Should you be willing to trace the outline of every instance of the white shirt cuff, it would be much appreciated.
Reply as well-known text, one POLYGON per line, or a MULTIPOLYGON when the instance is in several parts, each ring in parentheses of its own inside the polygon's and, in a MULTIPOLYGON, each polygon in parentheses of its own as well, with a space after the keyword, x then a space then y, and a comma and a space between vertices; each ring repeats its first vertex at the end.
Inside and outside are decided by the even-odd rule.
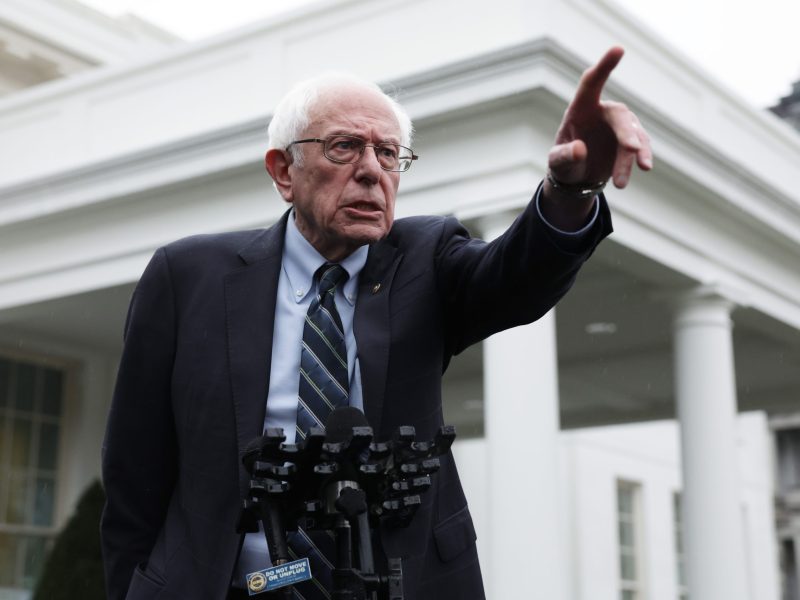
POLYGON ((597 195, 593 198, 593 209, 592 214, 586 225, 580 229, 572 232, 559 229, 547 221, 540 209, 540 201, 542 190, 542 186, 538 187, 535 197, 536 209, 540 218, 551 230, 559 235, 565 236, 574 239, 585 234, 591 230, 595 224, 599 213, 599 203, 597 195))

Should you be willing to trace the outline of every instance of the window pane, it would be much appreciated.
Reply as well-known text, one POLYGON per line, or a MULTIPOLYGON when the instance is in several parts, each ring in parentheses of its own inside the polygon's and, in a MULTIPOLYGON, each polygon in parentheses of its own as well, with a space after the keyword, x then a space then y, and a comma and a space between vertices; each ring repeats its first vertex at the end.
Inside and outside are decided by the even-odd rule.
POLYGON ((42 537, 37 536, 24 538, 25 545, 24 554, 23 577, 22 586, 28 588, 32 588, 42 569, 43 564, 46 557, 46 539, 42 537))
POLYGON ((14 577, 16 561, 16 537, 5 533, 0 533, 0 587, 4 586, 9 587, 13 586, 15 582, 14 577))
POLYGON ((34 407, 35 382, 36 376, 36 369, 33 365, 20 363, 16 365, 16 376, 15 407, 20 410, 32 412, 34 407))
POLYGON ((33 525, 48 526, 52 524, 53 517, 54 497, 54 483, 52 478, 45 477, 41 477, 36 480, 34 499, 33 525))
POLYGON ((12 439, 10 459, 10 466, 21 468, 29 467, 30 460, 32 437, 32 424, 30 420, 25 418, 15 418, 12 423, 12 439))
POLYGON ((29 494, 29 488, 27 476, 16 473, 12 473, 9 479, 9 485, 8 502, 5 519, 8 524, 24 524, 26 521, 26 509, 28 504, 29 494))
POLYGON ((47 423, 42 423, 40 427, 39 440, 38 467, 44 470, 55 470, 58 444, 58 425, 47 423))
POLYGON ((620 545, 629 548, 633 547, 634 543, 634 537, 633 524, 630 522, 623 521, 619 523, 619 535, 620 545))
POLYGON ((630 514, 633 508, 633 504, 632 491, 623 487, 618 490, 618 509, 621 514, 630 514))
POLYGON ((800 460, 797 459, 800 454, 800 429, 777 430, 779 480, 780 486, 782 491, 788 491, 800 487, 800 460))
POLYGON ((59 416, 61 411, 63 376, 61 372, 53 369, 45 369, 43 373, 43 387, 41 412, 46 415, 59 416))
POLYGON ((10 392, 9 393, 10 377, 10 364, 8 361, 0 359, 0 408, 5 407, 9 404, 8 400, 10 392))
POLYGON ((621 554, 620 558, 621 570, 621 579, 629 581, 636 581, 636 569, 635 558, 631 555, 625 554, 621 554))
POLYGON ((620 581, 620 593, 623 598, 639 598, 638 590, 641 583, 638 571, 638 539, 640 535, 637 507, 640 487, 634 484, 618 481, 617 486, 617 512, 619 569, 620 581))

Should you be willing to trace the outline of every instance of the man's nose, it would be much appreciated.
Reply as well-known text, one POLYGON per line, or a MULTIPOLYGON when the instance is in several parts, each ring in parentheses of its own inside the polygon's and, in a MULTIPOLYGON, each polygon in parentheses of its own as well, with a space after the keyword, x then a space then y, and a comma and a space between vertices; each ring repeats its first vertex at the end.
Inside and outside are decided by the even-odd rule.
POLYGON ((356 176, 358 180, 365 178, 372 183, 377 183, 383 170, 378 161, 377 154, 378 148, 367 144, 356 165, 356 176))

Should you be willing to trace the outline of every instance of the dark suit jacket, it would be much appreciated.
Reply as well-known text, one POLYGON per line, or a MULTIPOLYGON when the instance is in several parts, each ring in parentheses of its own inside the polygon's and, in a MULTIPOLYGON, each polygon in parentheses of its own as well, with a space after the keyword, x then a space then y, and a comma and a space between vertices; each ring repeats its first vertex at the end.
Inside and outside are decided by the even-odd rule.
MULTIPOLYGON (((188 238, 158 249, 135 290, 126 324, 125 343, 104 443, 103 472, 108 501, 101 523, 109 599, 224 599, 241 543, 234 527, 248 480, 239 460, 247 443, 262 432, 270 369, 274 312, 286 216, 270 229, 188 238)), ((386 239, 373 245, 360 279, 354 319, 366 415, 378 438, 388 438, 398 425, 414 425, 421 439, 431 438, 442 423, 441 376, 453 355, 495 332, 539 318, 568 290, 581 264, 612 227, 604 199, 597 224, 579 248, 564 248, 530 205, 502 237, 490 244, 471 239, 455 218, 417 217, 398 220, 386 239)), ((484 597, 472 523, 453 459, 447 455, 412 524, 406 529, 381 531, 380 539, 385 555, 402 557, 407 600, 442 598, 471 600, 484 597)))

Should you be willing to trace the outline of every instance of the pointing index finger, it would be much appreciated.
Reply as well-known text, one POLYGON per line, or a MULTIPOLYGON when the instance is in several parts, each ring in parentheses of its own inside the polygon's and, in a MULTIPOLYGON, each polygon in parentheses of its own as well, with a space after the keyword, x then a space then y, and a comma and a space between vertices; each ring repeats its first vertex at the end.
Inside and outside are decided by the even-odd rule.
POLYGON ((619 46, 614 46, 608 50, 598 63, 584 72, 574 98, 573 104, 578 105, 588 104, 594 106, 599 102, 604 87, 611 73, 620 61, 624 53, 624 49, 619 46))

